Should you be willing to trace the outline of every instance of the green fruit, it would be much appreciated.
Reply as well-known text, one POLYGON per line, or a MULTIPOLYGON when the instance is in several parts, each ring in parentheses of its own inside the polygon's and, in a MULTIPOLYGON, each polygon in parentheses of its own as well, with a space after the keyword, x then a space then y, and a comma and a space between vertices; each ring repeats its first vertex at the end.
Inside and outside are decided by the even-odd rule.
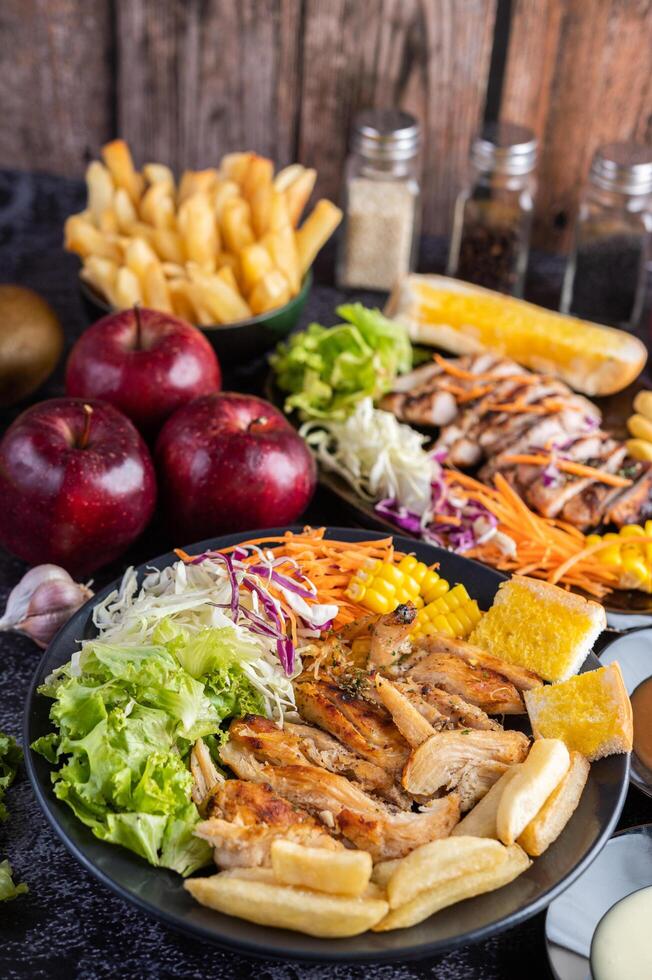
POLYGON ((11 406, 30 395, 47 379, 54 369, 62 352, 64 340, 62 327, 52 308, 34 291, 20 286, 0 284, 0 406, 11 406))

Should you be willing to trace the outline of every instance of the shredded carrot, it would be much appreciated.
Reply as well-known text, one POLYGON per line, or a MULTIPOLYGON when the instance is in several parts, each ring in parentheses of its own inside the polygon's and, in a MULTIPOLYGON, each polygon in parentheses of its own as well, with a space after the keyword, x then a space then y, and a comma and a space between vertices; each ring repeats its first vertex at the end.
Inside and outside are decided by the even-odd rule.
POLYGON ((481 504, 498 519, 498 530, 509 536, 514 543, 516 553, 511 555, 500 549, 492 539, 466 552, 466 556, 477 558, 502 570, 543 579, 552 583, 579 589, 597 598, 602 598, 618 585, 618 571, 600 561, 600 551, 609 546, 609 541, 587 547, 585 535, 578 529, 556 519, 542 517, 530 510, 506 479, 500 474, 495 475, 495 487, 488 487, 466 474, 448 470, 444 472, 448 485, 465 494, 468 500, 481 504))
MULTIPOLYGON (((334 622, 336 628, 368 614, 368 610, 346 597, 345 591, 352 576, 374 558, 383 562, 402 557, 402 553, 394 551, 392 537, 360 542, 346 542, 325 538, 325 528, 315 528, 305 527, 302 533, 285 532, 282 536, 266 536, 248 540, 221 550, 225 555, 240 548, 257 547, 270 554, 275 559, 284 558, 287 562, 276 566, 292 579, 296 563, 301 571, 315 586, 319 603, 336 603, 339 610, 334 622)), ((293 639, 296 638, 297 623, 295 615, 274 583, 270 583, 266 586, 280 603, 290 623, 293 639)), ((255 551, 242 560, 245 565, 253 565, 260 561, 259 554, 255 551)), ((178 548, 176 553, 183 561, 190 562, 193 558, 178 548)))
MULTIPOLYGON (((556 458, 553 463, 558 469, 571 474, 583 477, 588 477, 596 481, 615 487, 624 487, 631 486, 633 481, 590 466, 563 459, 556 458)), ((513 454, 504 457, 506 463, 546 466, 554 461, 551 455, 521 454, 513 454)))
POLYGON ((548 414, 548 410, 543 404, 531 403, 527 403, 521 400, 510 403, 488 403, 486 407, 488 411, 497 412, 525 414, 548 414))
POLYGON ((454 395, 458 403, 463 403, 481 398, 492 390, 493 385, 478 386, 471 388, 466 388, 450 383, 440 385, 440 389, 454 395))

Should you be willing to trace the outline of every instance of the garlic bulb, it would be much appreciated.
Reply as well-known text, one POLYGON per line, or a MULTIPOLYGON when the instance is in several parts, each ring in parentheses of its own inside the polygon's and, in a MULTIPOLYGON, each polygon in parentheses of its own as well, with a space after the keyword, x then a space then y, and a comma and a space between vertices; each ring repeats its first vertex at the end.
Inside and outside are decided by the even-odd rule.
POLYGON ((28 636, 44 649, 58 630, 93 593, 86 585, 76 583, 64 569, 52 564, 43 564, 30 569, 9 594, 4 616, 0 620, 0 631, 14 630, 28 636))

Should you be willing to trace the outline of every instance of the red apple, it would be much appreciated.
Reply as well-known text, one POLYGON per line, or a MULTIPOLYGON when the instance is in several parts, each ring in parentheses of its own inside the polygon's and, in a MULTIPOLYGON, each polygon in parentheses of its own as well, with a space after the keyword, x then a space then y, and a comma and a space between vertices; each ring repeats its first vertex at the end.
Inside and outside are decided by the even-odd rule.
POLYGON ((87 329, 73 347, 67 364, 66 391, 69 396, 85 398, 101 398, 119 409, 133 421, 143 434, 155 435, 165 420, 178 408, 197 396, 221 390, 221 373, 219 363, 211 345, 199 329, 172 315, 154 310, 136 307, 103 318, 87 329))
POLYGON ((315 461, 305 443, 281 413, 269 403, 254 396, 231 393, 220 393, 201 397, 178 411, 165 424, 158 438, 156 452, 161 488, 170 522, 178 541, 195 541, 225 532, 284 525, 292 522, 302 513, 313 495, 316 479, 315 461))
POLYGON ((119 556, 144 529, 153 513, 156 497, 155 473, 147 447, 132 423, 116 409, 106 403, 60 398, 35 405, 20 415, 9 428, 0 442, 0 544, 30 564, 57 563, 80 578, 119 556))

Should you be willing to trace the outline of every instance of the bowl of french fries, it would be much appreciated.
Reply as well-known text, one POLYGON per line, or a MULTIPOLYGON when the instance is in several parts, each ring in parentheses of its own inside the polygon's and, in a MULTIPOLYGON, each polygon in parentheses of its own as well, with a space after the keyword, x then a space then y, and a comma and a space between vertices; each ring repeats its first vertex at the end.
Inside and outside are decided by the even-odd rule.
POLYGON ((185 171, 177 183, 169 166, 148 162, 138 172, 126 142, 116 139, 101 148, 102 159, 91 162, 86 171, 87 205, 82 212, 69 216, 65 224, 65 248, 81 257, 80 286, 92 316, 139 304, 177 315, 201 328, 224 360, 243 360, 268 350, 297 324, 310 290, 312 262, 341 221, 341 210, 329 201, 321 198, 302 221, 303 212, 315 186, 317 171, 295 163, 275 173, 273 161, 248 151, 224 155, 218 167, 185 171))

